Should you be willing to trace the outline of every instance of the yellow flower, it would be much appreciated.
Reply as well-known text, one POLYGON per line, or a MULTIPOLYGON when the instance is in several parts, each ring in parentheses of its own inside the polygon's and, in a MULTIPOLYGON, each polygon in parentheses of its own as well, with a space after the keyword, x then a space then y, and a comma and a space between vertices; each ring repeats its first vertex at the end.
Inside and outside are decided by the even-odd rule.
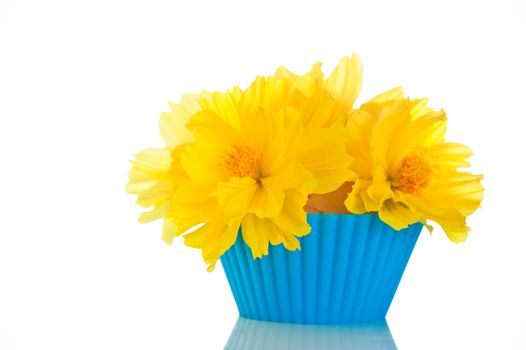
POLYGON ((301 77, 280 68, 272 77, 258 77, 244 92, 237 88, 225 93, 217 92, 183 96, 180 104, 170 104, 171 112, 161 114, 160 129, 167 148, 144 151, 138 154, 129 176, 128 192, 138 194, 138 205, 155 208, 141 216, 141 222, 164 218, 163 239, 170 244, 175 236, 184 234, 185 244, 201 249, 206 263, 213 269, 216 261, 235 241, 240 227, 243 238, 256 258, 268 253, 268 244, 283 244, 287 249, 294 250, 300 248, 297 238, 310 232, 304 207, 310 193, 329 193, 354 176, 349 169, 351 159, 344 144, 347 137, 345 122, 361 86, 361 66, 356 55, 351 59, 343 58, 328 79, 324 79, 317 63, 309 73, 301 77), (343 87, 344 93, 335 91, 343 87))
POLYGON ((239 128, 234 128, 214 112, 204 111, 194 116, 188 126, 193 132, 196 141, 187 145, 182 153, 181 164, 189 176, 189 180, 183 181, 175 193, 173 204, 176 222, 174 234, 179 235, 200 224, 205 223, 196 230, 185 235, 185 241, 188 245, 202 249, 204 259, 213 268, 216 261, 235 241, 240 227, 245 241, 256 258, 268 253, 268 244, 284 244, 286 248, 293 250, 299 248, 299 241, 294 237, 307 234, 310 230, 303 207, 308 195, 316 185, 316 181, 310 172, 297 161, 296 144, 300 139, 302 131, 298 113, 292 109, 285 109, 275 114, 252 110, 243 111, 239 116, 239 128))
POLYGON ((347 124, 350 135, 348 150, 354 158, 350 168, 356 173, 355 184, 345 203, 349 211, 354 213, 377 212, 382 220, 396 229, 402 229, 415 222, 423 222, 427 219, 434 221, 440 225, 453 242, 465 241, 469 229, 466 225, 466 217, 479 208, 483 195, 483 189, 480 183, 482 177, 457 170, 470 166, 466 159, 473 154, 466 146, 457 143, 445 142, 444 136, 446 128, 447 119, 444 111, 435 111, 427 107, 427 99, 411 100, 404 98, 402 90, 397 88, 375 97, 350 116, 347 124))
MULTIPOLYGON (((337 188, 353 175, 348 169, 351 160, 346 152, 344 143, 347 136, 343 123, 311 123, 309 128, 304 128, 304 122, 317 116, 309 115, 296 104, 298 99, 309 100, 294 85, 290 79, 273 77, 264 78, 260 77, 240 96, 238 105, 232 104, 230 108, 219 108, 202 111, 192 116, 188 125, 194 137, 194 142, 187 144, 182 152, 181 164, 190 179, 181 183, 174 196, 173 206, 174 218, 174 235, 179 235, 204 222, 204 225, 184 236, 188 245, 202 249, 205 261, 213 268, 216 261, 235 241, 240 226, 243 238, 252 251, 254 258, 268 254, 268 244, 283 244, 287 249, 294 250, 299 248, 297 237, 307 234, 310 230, 303 207, 311 193, 325 193, 337 188)), ((220 100, 231 101, 236 100, 225 95, 220 100)), ((320 109, 325 108, 322 103, 318 103, 320 109)))

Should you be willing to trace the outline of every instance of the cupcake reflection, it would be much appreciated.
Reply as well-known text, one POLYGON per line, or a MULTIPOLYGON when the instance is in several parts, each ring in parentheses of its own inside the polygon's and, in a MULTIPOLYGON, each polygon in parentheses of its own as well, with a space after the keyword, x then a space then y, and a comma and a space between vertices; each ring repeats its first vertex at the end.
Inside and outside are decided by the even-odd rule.
POLYGON ((366 350, 370 349, 381 350, 387 349, 392 350, 397 348, 386 321, 367 324, 361 324, 346 326, 328 326, 306 325, 275 323, 251 320, 240 317, 237 322, 224 349, 229 350, 268 350, 320 350, 329 349, 333 350, 346 349, 357 349, 366 350))

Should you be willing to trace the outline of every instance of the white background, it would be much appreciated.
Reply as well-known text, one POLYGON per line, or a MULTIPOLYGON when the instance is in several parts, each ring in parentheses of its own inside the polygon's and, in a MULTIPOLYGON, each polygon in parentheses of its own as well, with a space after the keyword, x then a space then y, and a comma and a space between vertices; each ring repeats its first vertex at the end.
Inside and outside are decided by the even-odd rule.
POLYGON ((410 96, 430 96, 432 105, 449 112, 449 140, 465 143, 475 151, 473 172, 485 173, 486 196, 482 209, 469 219, 473 231, 466 244, 454 245, 439 231, 421 236, 387 318, 399 349, 526 349, 526 240, 525 217, 526 141, 525 114, 526 14, 524 1, 423 2, 419 1, 302 2, 155 1, 1 1, 0 6, 0 185, 0 349, 223 349, 237 318, 237 312, 221 267, 208 274, 198 251, 185 247, 179 238, 170 248, 160 240, 161 223, 138 225, 139 208, 124 190, 132 154, 144 148, 162 146, 158 130, 158 115, 183 93, 229 88, 236 83, 244 87, 258 74, 270 74, 281 64, 300 72, 308 69, 315 60, 322 60, 327 73, 342 55, 358 52, 364 61, 364 85, 359 102, 385 89, 402 85, 410 96))

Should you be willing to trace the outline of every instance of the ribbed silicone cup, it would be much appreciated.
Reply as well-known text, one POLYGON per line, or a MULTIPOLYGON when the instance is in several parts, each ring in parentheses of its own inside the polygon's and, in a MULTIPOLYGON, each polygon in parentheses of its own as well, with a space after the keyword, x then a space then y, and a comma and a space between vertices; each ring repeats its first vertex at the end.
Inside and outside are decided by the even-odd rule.
POLYGON ((275 322, 310 324, 349 324, 384 320, 423 225, 416 223, 401 231, 397 231, 381 221, 377 214, 308 214, 307 218, 312 230, 307 236, 300 238, 301 251, 288 251, 281 245, 269 247, 269 255, 254 260, 250 249, 239 234, 236 243, 220 258, 241 317, 252 319, 275 322))
POLYGON ((337 350, 342 349, 373 350, 396 350, 397 348, 386 321, 356 325, 336 326, 303 325, 295 324, 283 324, 261 321, 251 320, 239 317, 224 350, 231 350, 309 350, 337 350))

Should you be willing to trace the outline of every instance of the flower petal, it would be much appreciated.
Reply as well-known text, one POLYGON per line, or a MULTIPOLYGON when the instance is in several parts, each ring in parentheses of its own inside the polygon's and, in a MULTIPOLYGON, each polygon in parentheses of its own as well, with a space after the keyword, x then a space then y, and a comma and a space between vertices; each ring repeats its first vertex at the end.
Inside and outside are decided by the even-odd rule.
POLYGON ((185 235, 184 237, 186 245, 196 248, 202 249, 202 255, 206 263, 209 264, 208 270, 209 272, 213 270, 217 261, 235 242, 239 231, 240 223, 239 221, 233 223, 229 225, 225 224, 220 215, 217 215, 213 220, 200 227, 196 230, 185 235))
POLYGON ((356 100, 361 89, 362 81, 362 64, 358 54, 353 54, 351 58, 345 57, 341 58, 337 66, 330 75, 325 84, 327 89, 331 94, 335 100, 348 106, 352 106, 356 100))
POLYGON ((470 228, 466 224, 466 217, 456 210, 452 209, 439 210, 435 209, 428 209, 425 214, 426 218, 434 221, 442 227, 448 237, 452 242, 457 243, 464 242, 467 238, 470 228))
POLYGON ((167 215, 173 218, 176 225, 176 235, 180 235, 199 224, 209 221, 216 214, 217 200, 213 196, 214 184, 202 184, 189 180, 182 182, 175 192, 171 201, 172 207, 167 215))
POLYGON ((285 194, 283 190, 271 189, 265 186, 259 185, 256 190, 253 196, 252 201, 249 208, 249 211, 254 213, 257 217, 262 218, 274 217, 281 210, 282 210, 285 194))
POLYGON ((193 135, 186 127, 187 124, 192 116, 202 109, 198 103, 199 96, 197 95, 188 94, 182 96, 180 104, 170 103, 171 112, 167 112, 161 113, 160 122, 160 130, 161 136, 167 146, 172 149, 182 144, 193 142, 193 135))
POLYGON ((402 158, 416 148, 426 148, 438 144, 443 143, 447 124, 445 112, 433 112, 421 117, 417 119, 414 119, 405 126, 396 137, 396 140, 391 145, 391 151, 393 161, 391 165, 398 163, 402 158))
POLYGON ((143 191, 156 184, 160 180, 166 177, 166 176, 169 171, 172 159, 171 160, 170 150, 163 148, 153 148, 144 150, 135 156, 136 160, 132 162, 133 166, 128 175, 129 181, 126 186, 126 192, 133 194, 139 194, 143 191))
POLYGON ((140 215, 139 220, 143 224, 163 217, 168 211, 170 207, 169 203, 174 192, 180 183, 186 176, 179 164, 180 149, 177 149, 172 152, 164 147, 160 149, 148 149, 141 152, 137 155, 132 168, 129 172, 129 181, 126 187, 127 193, 137 194, 137 204, 143 207, 154 207, 153 209, 140 215))
POLYGON ((242 222, 242 234, 244 240, 251 250, 254 259, 259 258, 263 256, 268 254, 269 235, 273 234, 273 232, 266 231, 267 227, 263 228, 261 219, 257 218, 255 215, 248 214, 244 218, 242 222))
POLYGON ((390 199, 385 201, 383 205, 379 210, 378 213, 381 220, 397 230, 400 230, 405 228, 412 224, 421 221, 422 215, 414 212, 402 203, 390 199))
POLYGON ((295 202, 295 205, 284 205, 283 210, 278 215, 274 217, 273 221, 282 232, 289 237, 294 236, 302 237, 309 233, 311 229, 310 225, 307 222, 307 213, 302 209, 308 199, 292 190, 288 190, 285 198, 286 202, 295 202), (296 203, 304 203, 298 207, 296 203))
POLYGON ((433 145, 427 148, 425 154, 426 158, 431 162, 440 167, 444 167, 454 169, 461 167, 468 167, 471 165, 465 160, 474 154, 468 147, 458 143, 447 142, 433 145))
POLYGON ((196 141, 186 146, 181 155, 181 165, 192 180, 202 183, 222 181, 229 178, 226 169, 220 166, 220 160, 238 137, 238 132, 229 125, 216 114, 208 111, 206 112, 200 112, 194 116, 188 126, 194 133, 196 141))
POLYGON ((289 160, 289 162, 282 162, 280 169, 276 167, 277 172, 267 177, 262 178, 261 181, 264 186, 270 189, 280 190, 289 189, 297 186, 300 182, 302 178, 298 174, 302 173, 306 170, 300 164, 294 163, 289 160))
POLYGON ((142 223, 147 223, 158 219, 163 217, 168 210, 168 205, 159 205, 161 206, 156 206, 150 211, 141 213, 139 218, 139 222, 142 223))
POLYGON ((386 103, 390 104, 393 100, 400 99, 404 98, 404 93, 402 87, 396 87, 392 89, 391 89, 376 96, 369 100, 368 103, 382 104, 386 104, 386 103))
POLYGON ((171 245, 175 236, 176 236, 176 226, 172 219, 170 218, 165 218, 163 223, 162 238, 168 245, 171 245))
POLYGON ((237 105, 241 96, 241 91, 237 86, 233 90, 226 93, 217 92, 202 94, 205 96, 199 100, 200 105, 202 106, 203 110, 209 110, 217 114, 231 126, 239 131, 239 119, 237 105))
POLYGON ((343 183, 349 180, 353 177, 353 173, 348 169, 352 159, 347 152, 344 143, 347 138, 347 134, 344 129, 335 127, 328 129, 317 129, 312 131, 305 135, 302 141, 301 149, 298 155, 298 161, 308 170, 313 174, 318 183, 313 192, 322 194, 333 191, 340 187, 343 183))
POLYGON ((228 224, 234 220, 240 220, 247 211, 252 207, 252 203, 258 189, 259 185, 253 178, 247 177, 233 177, 227 182, 223 182, 218 184, 216 193, 218 202, 222 207, 224 211, 224 219, 228 224))
POLYGON ((366 213, 366 209, 359 190, 353 187, 353 190, 349 193, 347 198, 344 203, 347 209, 350 213, 358 214, 362 214, 366 213))
POLYGON ((391 187, 391 183, 387 179, 387 174, 385 170, 382 166, 378 165, 373 167, 372 174, 372 178, 373 178, 371 186, 367 190, 368 197, 375 202, 381 205, 388 199, 393 197, 393 193, 391 187))
POLYGON ((484 196, 484 189, 481 183, 483 176, 460 172, 443 172, 439 178, 435 179, 429 189, 421 197, 425 202, 425 206, 435 208, 455 208, 465 215, 469 215, 479 208, 484 196))

